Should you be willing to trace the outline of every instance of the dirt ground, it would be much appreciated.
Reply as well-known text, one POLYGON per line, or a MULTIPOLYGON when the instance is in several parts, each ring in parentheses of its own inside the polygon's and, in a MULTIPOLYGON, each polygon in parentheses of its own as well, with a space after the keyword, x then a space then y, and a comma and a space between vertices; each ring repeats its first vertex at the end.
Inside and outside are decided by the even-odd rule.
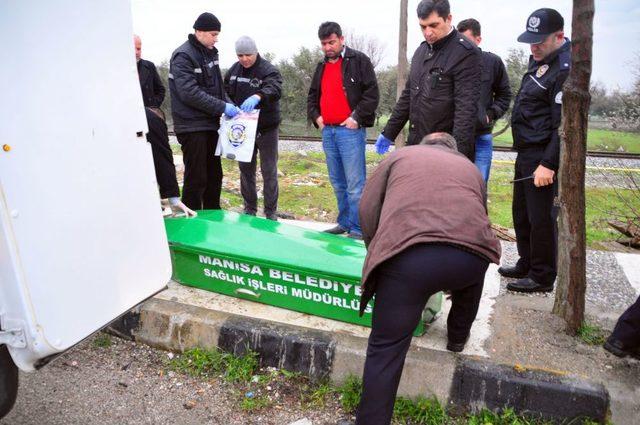
POLYGON ((328 397, 326 405, 307 408, 301 405, 296 385, 281 384, 264 389, 272 401, 271 407, 254 412, 247 412, 240 407, 244 392, 218 378, 208 379, 190 377, 167 369, 169 353, 117 338, 111 338, 111 347, 96 347, 93 338, 70 351, 36 373, 21 373, 18 399, 12 412, 0 422, 1 425, 40 424, 54 425, 63 424, 219 424, 231 425, 262 424, 289 424, 307 417, 315 425, 334 424, 344 416, 336 398, 328 397))
MULTIPOLYGON (((494 333, 489 342, 488 350, 493 361, 500 363, 550 371, 564 375, 569 374, 594 382, 602 382, 608 390, 612 399, 612 405, 622 416, 619 422, 626 423, 631 414, 640 419, 640 361, 629 358, 621 359, 607 352, 599 345, 588 345, 577 337, 570 336, 565 333, 563 320, 551 313, 553 298, 542 296, 526 296, 507 293, 502 295, 496 305, 493 320, 494 333)), ((592 322, 610 331, 611 321, 590 318, 592 322)))

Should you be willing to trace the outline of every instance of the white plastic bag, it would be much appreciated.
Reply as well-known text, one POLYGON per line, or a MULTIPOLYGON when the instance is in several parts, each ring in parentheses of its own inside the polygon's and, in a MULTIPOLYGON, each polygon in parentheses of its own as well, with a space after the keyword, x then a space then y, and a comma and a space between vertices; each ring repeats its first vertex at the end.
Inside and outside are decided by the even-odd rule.
POLYGON ((250 162, 252 158, 254 149, 259 114, 259 110, 254 110, 247 113, 241 112, 232 118, 228 118, 224 114, 221 118, 219 131, 219 141, 214 155, 242 162, 250 162))

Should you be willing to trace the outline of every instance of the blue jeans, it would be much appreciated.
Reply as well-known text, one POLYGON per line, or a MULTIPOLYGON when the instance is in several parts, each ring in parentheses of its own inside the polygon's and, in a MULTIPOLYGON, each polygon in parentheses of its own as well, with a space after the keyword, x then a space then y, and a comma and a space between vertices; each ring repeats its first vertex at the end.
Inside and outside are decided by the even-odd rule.
POLYGON ((366 178, 365 148, 366 140, 365 128, 354 130, 339 126, 328 125, 323 128, 322 133, 323 149, 325 153, 329 177, 337 200, 338 210, 337 222, 344 230, 354 234, 362 235, 358 215, 359 204, 366 178))
POLYGON ((493 140, 491 134, 477 136, 475 143, 475 164, 479 170, 486 184, 489 179, 492 156, 493 140))

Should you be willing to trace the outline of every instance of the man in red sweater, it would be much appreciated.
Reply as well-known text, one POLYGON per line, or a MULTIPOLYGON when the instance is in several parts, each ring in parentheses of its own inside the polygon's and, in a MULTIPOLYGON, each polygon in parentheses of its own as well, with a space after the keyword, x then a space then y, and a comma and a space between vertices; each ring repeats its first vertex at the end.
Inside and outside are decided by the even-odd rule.
POLYGON ((375 73, 370 60, 366 55, 345 45, 341 27, 336 22, 324 22, 319 26, 318 34, 325 57, 317 67, 309 90, 307 105, 308 117, 314 125, 322 131, 323 147, 325 153, 329 176, 338 204, 338 225, 326 231, 335 234, 348 233, 351 238, 362 239, 362 231, 359 224, 358 213, 359 202, 366 179, 365 148, 366 138, 365 128, 373 125, 379 100, 379 93, 375 73))

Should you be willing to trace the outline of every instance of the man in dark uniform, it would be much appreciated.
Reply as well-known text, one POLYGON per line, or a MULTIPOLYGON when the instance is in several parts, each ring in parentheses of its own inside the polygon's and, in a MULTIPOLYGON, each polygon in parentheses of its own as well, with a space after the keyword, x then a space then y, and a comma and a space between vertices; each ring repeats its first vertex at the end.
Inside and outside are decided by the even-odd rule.
POLYGON ((553 290, 556 273, 557 231, 554 198, 557 192, 556 174, 558 170, 560 145, 558 130, 561 120, 562 98, 562 87, 568 75, 571 61, 570 52, 571 42, 564 37, 562 16, 555 10, 544 8, 534 11, 527 20, 526 31, 518 38, 519 42, 530 44, 532 54, 518 94, 516 98, 512 115, 512 126, 514 147, 517 152, 512 209, 519 259, 514 267, 500 267, 499 272, 502 276, 520 279, 507 285, 508 289, 520 292, 549 292, 553 290))
POLYGON ((227 101, 218 60, 218 52, 215 46, 221 27, 220 21, 211 13, 202 13, 194 23, 195 33, 188 36, 188 40, 173 52, 170 63, 169 85, 172 103, 172 113, 175 132, 182 149, 185 170, 182 200, 190 209, 220 209, 220 197, 223 176, 220 157, 214 155, 218 140, 218 132, 221 114, 232 117, 240 111, 238 107, 227 101))
POLYGON ((612 333, 604 344, 606 350, 619 357, 631 356, 640 359, 640 296, 634 304, 627 309, 620 317, 612 333))
POLYGON ((238 162, 241 174, 241 191, 244 202, 244 214, 256 215, 257 209, 256 174, 256 154, 259 150, 261 171, 264 183, 264 212, 267 219, 277 221, 278 181, 277 169, 278 151, 278 129, 280 122, 280 107, 279 102, 282 90, 282 78, 279 71, 269 62, 260 56, 254 40, 244 35, 236 41, 236 53, 239 61, 233 65, 225 75, 224 80, 226 91, 234 103, 240 106, 243 111, 248 112, 258 107, 260 111, 254 150, 251 162, 238 162))
POLYGON ((445 0, 422 0, 417 7, 417 14, 425 40, 418 48, 412 58, 409 78, 387 124, 376 142, 376 149, 379 154, 387 153, 391 143, 397 136, 408 120, 410 124, 407 145, 417 145, 425 135, 435 132, 445 132, 453 135, 457 142, 459 151, 473 162, 475 141, 474 134, 478 101, 480 93, 481 52, 477 47, 453 27, 449 2, 445 0))
POLYGON ((195 216, 196 213, 184 205, 180 200, 180 195, 172 153, 169 143, 168 133, 164 115, 160 108, 165 96, 165 88, 154 64, 141 58, 141 38, 134 34, 134 42, 137 67, 148 126, 149 130, 146 136, 151 146, 155 172, 161 199, 167 199, 171 210, 175 213, 183 212, 188 216, 195 216))
MULTIPOLYGON (((492 130, 496 121, 505 114, 509 107, 511 98, 511 93, 507 71, 500 57, 488 51, 482 51, 481 91, 479 100, 475 132, 475 163, 482 175, 486 184, 488 182, 492 158, 493 144, 492 130)), ((457 25, 457 30, 479 47, 482 40, 480 23, 476 19, 470 18, 462 21, 457 25)))

